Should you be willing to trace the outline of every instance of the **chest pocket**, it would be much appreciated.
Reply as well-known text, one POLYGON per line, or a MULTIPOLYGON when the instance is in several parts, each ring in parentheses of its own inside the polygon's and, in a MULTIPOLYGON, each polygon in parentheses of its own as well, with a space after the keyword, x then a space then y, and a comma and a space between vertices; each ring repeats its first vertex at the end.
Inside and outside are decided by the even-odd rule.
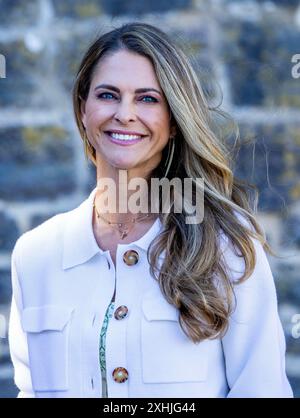
POLYGON ((184 333, 181 328, 179 322, 179 311, 172 305, 167 302, 161 294, 155 292, 155 294, 145 295, 142 302, 143 316, 141 326, 142 362, 142 368, 143 382, 148 383, 195 382, 205 381, 207 377, 208 361, 208 345, 206 340, 198 344, 193 343, 184 333))
POLYGON ((73 308, 54 305, 44 305, 46 306, 32 307, 25 308, 22 313, 22 326, 27 335, 30 365, 33 387, 35 391, 56 391, 68 389, 68 348, 70 321, 73 310, 73 308))

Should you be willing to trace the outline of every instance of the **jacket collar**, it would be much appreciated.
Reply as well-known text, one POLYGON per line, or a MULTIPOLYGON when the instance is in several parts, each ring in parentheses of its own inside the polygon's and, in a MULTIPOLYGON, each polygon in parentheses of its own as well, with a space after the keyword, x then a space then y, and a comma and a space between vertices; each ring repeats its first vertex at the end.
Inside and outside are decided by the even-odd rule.
MULTIPOLYGON (((88 198, 84 201, 76 208, 67 213, 66 221, 64 225, 63 236, 63 257, 62 264, 63 270, 86 262, 99 253, 102 255, 108 254, 108 250, 104 251, 99 247, 95 238, 92 225, 93 207, 93 203, 97 188, 96 186, 90 194, 88 198)), ((125 244, 118 244, 118 246, 125 249, 129 247, 136 246, 146 251, 148 248, 151 242, 160 231, 163 225, 158 217, 155 222, 143 237, 131 243, 125 244)))

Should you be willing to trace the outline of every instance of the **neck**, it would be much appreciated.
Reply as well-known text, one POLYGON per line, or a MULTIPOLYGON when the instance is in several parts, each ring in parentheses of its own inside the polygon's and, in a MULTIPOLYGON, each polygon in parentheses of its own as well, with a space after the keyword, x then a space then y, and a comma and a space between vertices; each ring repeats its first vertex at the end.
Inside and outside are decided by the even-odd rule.
POLYGON ((151 213, 151 207, 150 196, 148 199, 148 186, 138 188, 138 190, 130 190, 127 182, 116 183, 110 179, 101 179, 97 181, 97 189, 94 200, 94 204, 96 212, 99 216, 112 223, 130 223, 135 220, 152 218, 156 215, 151 213), (149 218, 145 218, 147 214, 149 218))
POLYGON ((107 220, 114 223, 127 223, 136 218, 145 218, 145 214, 150 214, 149 219, 157 218, 157 212, 151 213, 151 194, 147 182, 150 178, 155 165, 146 162, 141 166, 138 165, 132 168, 126 169, 120 169, 110 164, 97 153, 96 157, 97 163, 97 190, 94 201, 97 212, 107 220))

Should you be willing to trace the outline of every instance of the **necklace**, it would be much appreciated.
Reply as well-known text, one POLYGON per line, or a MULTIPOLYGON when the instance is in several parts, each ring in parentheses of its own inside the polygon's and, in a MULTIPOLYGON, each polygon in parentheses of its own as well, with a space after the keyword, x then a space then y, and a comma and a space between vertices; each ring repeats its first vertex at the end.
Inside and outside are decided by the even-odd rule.
POLYGON ((101 218, 103 221, 112 226, 117 225, 117 228, 119 233, 122 240, 127 236, 129 232, 133 227, 136 222, 139 222, 146 219, 149 219, 151 215, 152 214, 148 213, 144 216, 137 218, 138 217, 133 218, 130 222, 112 222, 107 220, 100 214, 99 213, 96 206, 94 201, 93 206, 94 209, 95 207, 95 210, 97 218, 101 218), (126 226, 127 224, 131 224, 130 226, 126 226))

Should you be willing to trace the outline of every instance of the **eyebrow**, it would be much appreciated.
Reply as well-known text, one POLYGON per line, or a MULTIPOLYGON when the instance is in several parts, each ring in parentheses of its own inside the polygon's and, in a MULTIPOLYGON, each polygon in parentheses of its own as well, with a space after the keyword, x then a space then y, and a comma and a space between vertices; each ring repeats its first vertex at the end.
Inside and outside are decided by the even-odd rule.
MULTIPOLYGON (((106 84, 101 84, 97 86, 96 86, 94 90, 96 91, 96 90, 100 88, 105 88, 114 91, 118 93, 120 93, 120 89, 112 85, 106 84)), ((152 91, 156 92, 161 95, 162 93, 158 90, 154 88, 140 88, 135 90, 135 93, 143 93, 147 92, 152 91)))

